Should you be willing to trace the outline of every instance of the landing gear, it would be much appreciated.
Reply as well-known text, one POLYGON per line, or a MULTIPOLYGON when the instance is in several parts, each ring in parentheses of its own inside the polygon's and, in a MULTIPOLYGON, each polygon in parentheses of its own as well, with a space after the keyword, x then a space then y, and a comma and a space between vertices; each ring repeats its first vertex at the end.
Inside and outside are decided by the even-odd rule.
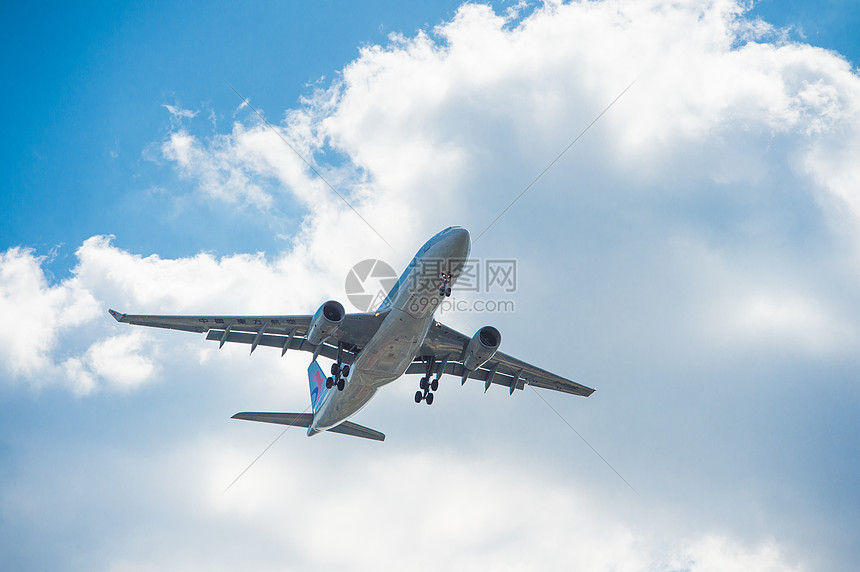
POLYGON ((440 296, 445 297, 450 297, 451 293, 451 289, 449 285, 452 278, 452 274, 443 272, 439 274, 442 281, 442 284, 439 291, 440 296))
POLYGON ((416 403, 420 403, 422 400, 426 402, 427 405, 432 405, 434 398, 434 393, 430 389, 431 385, 435 384, 438 388, 438 383, 434 380, 432 384, 428 382, 426 378, 422 378, 420 384, 423 388, 417 391, 416 392, 414 398, 416 403))
POLYGON ((348 377, 350 369, 350 366, 347 364, 343 364, 333 363, 331 367, 331 373, 333 377, 348 377))
POLYGON ((339 342, 338 346, 337 361, 331 365, 331 372, 332 376, 327 378, 326 383, 326 388, 330 389, 335 386, 337 387, 338 391, 343 391, 345 387, 345 381, 349 374, 350 366, 342 363, 342 358, 343 344, 339 342))
POLYGON ((345 382, 349 372, 349 366, 345 365, 340 369, 336 368, 337 364, 333 364, 332 369, 333 376, 326 378, 326 388, 330 389, 335 386, 341 391, 345 388, 345 382))
POLYGON ((438 389, 438 385, 435 381, 431 382, 427 376, 420 378, 419 385, 420 389, 416 392, 415 397, 416 403, 420 403, 423 399, 428 405, 432 404, 434 396, 431 389, 431 388, 434 383, 438 389))
POLYGON ((424 400, 429 406, 434 402, 434 392, 438 390, 440 378, 448 361, 446 356, 438 366, 434 356, 431 356, 423 358, 426 374, 419 380, 419 390, 415 394, 415 402, 419 403, 424 400), (435 373, 435 377, 431 376, 435 373))

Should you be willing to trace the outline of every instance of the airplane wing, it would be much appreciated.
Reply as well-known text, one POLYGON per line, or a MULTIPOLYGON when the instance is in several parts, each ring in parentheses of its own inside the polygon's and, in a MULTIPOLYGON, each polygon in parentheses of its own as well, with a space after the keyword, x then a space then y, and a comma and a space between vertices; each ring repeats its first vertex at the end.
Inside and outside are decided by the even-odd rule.
MULTIPOLYGON (((207 334, 206 340, 217 340, 222 347, 225 342, 250 344, 252 353, 259 345, 281 349, 282 355, 290 349, 315 353, 318 347, 308 342, 306 337, 313 315, 253 316, 206 316, 132 315, 109 310, 110 314, 120 323, 170 329, 207 334)), ((385 317, 384 313, 358 313, 346 315, 335 333, 322 344, 318 354, 331 359, 337 359, 338 344, 342 342, 345 350, 342 355, 343 363, 352 364, 356 354, 374 335, 385 317)))
POLYGON ((444 366, 443 373, 451 374, 465 379, 473 379, 485 382, 485 392, 492 383, 508 387, 511 395, 515 389, 524 389, 525 385, 587 397, 593 393, 593 389, 557 375, 498 351, 488 361, 472 372, 468 372, 463 365, 465 350, 471 338, 438 322, 431 325, 423 346, 413 362, 407 369, 406 374, 426 374, 428 363, 432 362, 431 372, 435 374, 444 366))

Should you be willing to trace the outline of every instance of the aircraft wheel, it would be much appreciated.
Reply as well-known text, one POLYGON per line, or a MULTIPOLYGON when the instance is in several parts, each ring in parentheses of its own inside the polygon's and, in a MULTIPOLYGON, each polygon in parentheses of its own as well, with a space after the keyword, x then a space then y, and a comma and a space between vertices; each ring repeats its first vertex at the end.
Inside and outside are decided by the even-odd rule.
POLYGON ((445 296, 446 290, 445 286, 444 288, 443 286, 441 289, 440 287, 439 294, 441 296, 445 296))
POLYGON ((446 297, 450 297, 452 292, 450 287, 447 287, 445 290, 445 295, 446 297))
POLYGON ((337 363, 333 363, 331 366, 331 375, 336 377, 339 373, 339 367, 337 363))
POLYGON ((437 379, 435 379, 431 382, 430 387, 430 389, 435 392, 436 390, 437 392, 438 388, 439 383, 437 379))
POLYGON ((427 389, 428 383, 428 382, 426 377, 422 377, 419 382, 419 386, 421 390, 423 390, 427 389))
POLYGON ((343 379, 339 379, 337 383, 338 392, 339 391, 343 391, 345 387, 345 380, 343 379))
POLYGON ((342 366, 342 376, 344 377, 348 377, 350 369, 350 365, 346 364, 342 366))
POLYGON ((428 393, 425 398, 427 405, 432 405, 434 398, 434 394, 432 393, 428 393))
POLYGON ((417 391, 415 394, 414 398, 416 403, 420 403, 421 402, 423 398, 423 394, 422 391, 417 391))
POLYGON ((333 387, 334 383, 334 382, 332 377, 328 377, 326 380, 326 384, 325 384, 327 389, 331 389, 333 387))

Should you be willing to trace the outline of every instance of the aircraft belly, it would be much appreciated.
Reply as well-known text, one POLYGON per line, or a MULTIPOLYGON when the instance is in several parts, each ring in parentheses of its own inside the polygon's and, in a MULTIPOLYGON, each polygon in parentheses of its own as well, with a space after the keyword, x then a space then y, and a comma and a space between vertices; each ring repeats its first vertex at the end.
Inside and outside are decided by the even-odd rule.
POLYGON ((335 426, 344 421, 362 409, 376 393, 376 387, 363 383, 361 374, 356 371, 351 373, 350 379, 342 392, 335 389, 328 392, 325 400, 317 412, 312 426, 321 431, 335 426))
POLYGON ((423 343, 432 317, 415 318, 397 309, 393 309, 369 343, 363 348, 350 368, 350 374, 343 391, 331 390, 327 393, 314 419, 313 428, 322 431, 340 424, 363 408, 380 387, 397 379, 405 372, 423 343))
POLYGON ((406 370, 423 344, 432 316, 417 318, 397 309, 393 309, 371 341, 363 348, 352 367, 361 375, 362 383, 377 387, 387 384, 401 376, 406 370))

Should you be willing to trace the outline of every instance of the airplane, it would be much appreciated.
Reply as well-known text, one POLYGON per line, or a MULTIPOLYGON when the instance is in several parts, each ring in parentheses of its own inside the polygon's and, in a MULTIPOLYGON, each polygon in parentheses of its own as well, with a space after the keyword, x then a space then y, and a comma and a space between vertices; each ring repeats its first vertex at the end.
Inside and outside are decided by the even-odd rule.
POLYGON ((483 381, 485 393, 493 384, 507 387, 511 395, 527 385, 586 397, 594 393, 593 389, 544 370, 499 351, 502 334, 493 326, 483 326, 471 338, 436 321, 433 314, 443 299, 450 296, 471 250, 470 234, 466 229, 453 225, 436 234, 422 246, 375 312, 347 314, 339 302, 332 300, 323 303, 313 315, 229 316, 179 316, 122 314, 110 308, 109 312, 118 322, 208 334, 205 339, 219 342, 219 350, 227 342, 250 344, 251 355, 258 346, 280 348, 282 357, 288 350, 301 350, 313 354, 308 370, 312 413, 250 412, 237 413, 233 418, 307 428, 307 435, 312 436, 326 431, 381 441, 385 439, 384 433, 348 421, 365 406, 381 388, 406 374, 420 374, 419 390, 415 394, 415 402, 432 405, 442 374, 458 376, 463 386, 467 380, 483 381), (317 361, 320 356, 333 360, 330 376, 326 377, 317 361))

